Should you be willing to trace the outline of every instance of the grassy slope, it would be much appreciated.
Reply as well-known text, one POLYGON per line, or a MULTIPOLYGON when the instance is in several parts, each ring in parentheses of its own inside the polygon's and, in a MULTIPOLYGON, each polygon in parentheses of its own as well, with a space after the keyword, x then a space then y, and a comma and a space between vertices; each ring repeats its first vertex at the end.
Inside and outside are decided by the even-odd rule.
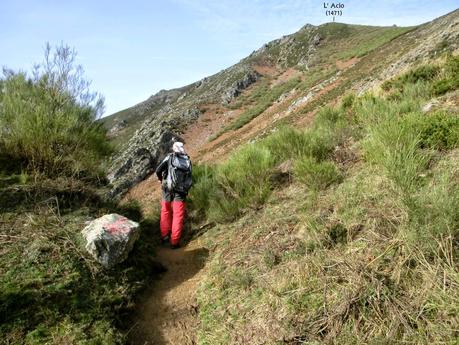
MULTIPOLYGON (((355 56, 362 56, 379 46, 410 30, 410 28, 378 27, 352 25, 336 23, 329 23, 319 27, 318 33, 322 38, 322 42, 313 61, 312 70, 304 74, 304 87, 317 80, 319 72, 337 60, 346 60, 355 56)), ((266 52, 259 56, 243 60, 239 65, 257 64, 267 59, 273 63, 282 55, 286 62, 284 68, 295 66, 303 56, 311 38, 310 33, 301 31, 292 35, 296 42, 294 46, 281 53, 281 44, 271 44, 266 52)), ((117 121, 126 120, 129 125, 111 140, 117 147, 121 147, 140 127, 143 121, 154 111, 160 108, 162 104, 157 104, 149 109, 147 113, 137 110, 136 106, 118 112, 101 119, 106 128, 111 128, 117 121)), ((280 96, 279 92, 288 91, 294 86, 289 83, 269 91, 265 89, 266 84, 262 81, 254 93, 263 94, 263 99, 252 107, 253 101, 243 105, 249 107, 240 118, 219 133, 214 138, 228 130, 236 129, 248 122, 262 112, 280 96)), ((229 76, 224 74, 218 74, 210 78, 217 83, 219 79, 223 80, 229 76)), ((188 97, 192 103, 194 100, 199 103, 199 92, 188 97)), ((231 109, 243 104, 240 100, 236 100, 236 104, 230 105, 231 109)))
MULTIPOLYGON (((435 252, 425 260, 406 251, 419 248, 407 246, 403 235, 416 236, 412 229, 420 224, 407 222, 407 202, 392 190, 386 194, 383 188, 393 188, 394 177, 377 155, 362 162, 359 146, 347 148, 343 141, 343 155, 360 157, 358 163, 341 166, 338 157, 329 156, 334 145, 328 136, 318 135, 304 140, 315 140, 307 157, 293 165, 294 184, 288 186, 282 173, 272 181, 271 173, 254 176, 256 181, 263 180, 259 188, 243 194, 245 207, 229 202, 213 217, 217 219, 229 211, 231 220, 246 214, 232 225, 218 226, 208 236, 210 245, 218 245, 217 253, 210 265, 212 273, 204 283, 200 298, 202 324, 201 343, 218 344, 256 340, 300 343, 306 339, 328 339, 339 331, 343 341, 361 339, 365 334, 388 309, 371 309, 373 303, 395 280, 401 291, 408 286, 398 284, 412 262, 429 270, 414 270, 413 286, 424 293, 411 304, 406 299, 400 299, 410 311, 418 307, 420 321, 411 319, 409 314, 388 314, 387 320, 396 319, 395 336, 403 335, 408 339, 447 339, 457 325, 451 317, 457 314, 457 297, 452 289, 457 286, 457 273, 443 253, 435 252), (356 324, 365 326, 359 334, 351 330, 355 314, 364 315, 356 324), (371 267, 370 284, 359 263, 366 260, 371 267), (394 252, 399 254, 396 268, 384 266, 394 252), (439 315, 451 327, 446 329, 438 320, 439 315), (393 236, 394 223, 401 238, 393 236), (347 253, 357 253, 357 258, 342 256, 347 253), (421 290, 426 283, 432 292, 421 290), (438 269, 442 277, 431 274, 438 269), (390 285, 384 286, 387 274, 390 285), (333 315, 332 310, 345 310, 333 315), (367 315, 361 307, 369 307, 367 315), (407 328, 413 335, 403 333, 407 328), (314 286, 322 292, 310 290, 314 286), (215 322, 223 318, 227 323, 215 322), (423 333, 414 329, 421 326, 423 333), (366 294, 358 295, 362 288, 366 294)), ((1 335, 4 342, 36 344, 53 343, 111 344, 123 340, 117 326, 122 326, 124 314, 134 294, 152 274, 151 251, 153 247, 148 234, 154 224, 144 221, 144 237, 137 245, 131 258, 115 272, 100 272, 81 247, 79 232, 88 218, 115 211, 137 218, 127 210, 121 210, 100 200, 93 188, 74 181, 51 181, 35 184, 23 175, 1 177, 0 192, 1 261, 0 266, 1 335)), ((455 210, 454 185, 448 171, 454 171, 457 151, 439 151, 427 171, 429 192, 436 191, 437 196, 446 190, 448 198, 428 199, 427 187, 417 196, 438 213, 420 212, 438 220, 439 210, 447 210, 449 216, 441 227, 454 225, 455 210)), ((387 36, 375 33, 342 49, 343 59, 369 51, 379 44, 380 36, 387 40, 399 33, 388 29, 387 36), (374 43, 364 43, 371 36, 374 43)), ((249 162, 270 169, 280 161, 267 142, 262 160, 249 162)), ((239 161, 221 167, 221 177, 238 177, 239 161)), ((235 185, 228 179, 225 192, 238 193, 247 189, 245 185, 235 185)), ((447 237, 435 237, 449 256, 451 241, 447 237)), ((399 301, 388 299, 388 305, 398 312, 399 301)), ((458 83, 453 80, 437 85, 439 90, 458 83)), ((260 157, 257 151, 246 150, 247 157, 260 157)), ((248 97, 248 104, 256 106, 259 100, 248 97)), ((381 324, 381 333, 393 325, 381 324)), ((245 169, 247 178, 253 177, 250 169, 245 169)), ((261 89, 259 97, 270 97, 261 89)), ((362 138, 355 133, 355 138, 359 143, 362 138)), ((207 195, 201 202, 209 204, 207 195)), ((300 116, 307 110, 291 115, 300 116)), ((356 79, 369 70, 363 70, 356 79)))
MULTIPOLYGON (((459 324, 456 316, 459 310, 457 251, 458 206, 457 171, 459 136, 458 113, 435 112, 427 116, 419 109, 446 84, 452 91, 459 71, 456 58, 442 67, 442 73, 425 73, 425 68, 418 69, 387 85, 384 97, 366 96, 356 100, 349 96, 339 110, 322 112, 317 127, 306 132, 301 145, 297 144, 299 136, 289 131, 269 137, 258 143, 259 154, 247 154, 247 149, 234 153, 228 162, 216 168, 209 178, 197 178, 204 183, 207 199, 202 196, 199 181, 195 187, 195 202, 221 211, 206 212, 217 221, 236 208, 229 219, 238 219, 231 224, 218 225, 206 235, 209 246, 215 249, 207 277, 201 286, 199 297, 201 324, 199 339, 201 344, 263 343, 268 344, 362 343, 387 344, 396 342, 413 343, 456 343, 459 324), (290 175, 273 184, 279 155, 288 158, 296 148, 316 142, 307 133, 328 127, 339 142, 334 150, 315 150, 295 153, 290 175), (260 176, 260 169, 249 170, 260 155, 273 158, 271 162, 264 158, 272 178, 260 176), (248 195, 241 178, 250 181, 253 175, 260 184, 248 195), (224 203, 225 197, 237 204, 224 203), (308 164, 301 164, 307 158, 308 164)), ((327 146, 327 139, 313 147, 327 146)))
POLYGON ((64 179, 39 182, 28 181, 27 175, 2 176, 0 180, 0 228, 1 232, 0 291, 0 331, 2 344, 121 344, 124 338, 120 330, 126 327, 126 316, 135 294, 154 274, 158 267, 152 262, 151 255, 153 244, 149 233, 154 227, 147 219, 142 221, 143 233, 128 261, 109 271, 103 271, 86 252, 80 232, 88 219, 114 212, 124 214, 132 219, 139 219, 140 215, 135 207, 117 207, 101 200, 99 196, 100 191, 79 181, 64 179))
MULTIPOLYGON (((228 131, 240 128, 262 113, 282 95, 294 89, 307 90, 312 86, 336 73, 335 62, 339 60, 347 60, 354 57, 361 57, 401 35, 412 30, 414 28, 382 27, 362 26, 337 23, 328 23, 318 27, 317 33, 321 38, 321 42, 312 56, 308 65, 308 69, 299 77, 281 84, 274 87, 269 87, 269 79, 265 79, 258 84, 249 95, 244 95, 230 106, 233 109, 242 107, 245 109, 239 117, 210 138, 210 140, 214 140, 222 134, 228 131)), ((310 44, 312 33, 301 31, 292 35, 295 43, 290 48, 283 52, 280 43, 269 45, 265 54, 247 59, 252 63, 259 63, 269 56, 270 60, 276 61, 282 56, 286 61, 284 68, 288 67, 301 68, 298 64, 310 44)))
POLYGON ((378 27, 342 24, 338 23, 329 23, 319 27, 319 33, 324 36, 328 44, 327 48, 319 53, 321 59, 331 59, 328 61, 345 60, 354 57, 361 57, 367 54, 371 51, 405 33, 415 29, 415 27, 378 27))

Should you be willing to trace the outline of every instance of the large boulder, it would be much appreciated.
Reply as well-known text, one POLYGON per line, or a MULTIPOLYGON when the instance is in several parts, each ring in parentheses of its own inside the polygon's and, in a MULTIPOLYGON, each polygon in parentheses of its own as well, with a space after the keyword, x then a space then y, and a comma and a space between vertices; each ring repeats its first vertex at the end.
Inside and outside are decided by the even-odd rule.
POLYGON ((92 221, 82 230, 82 234, 86 241, 86 249, 96 260, 106 268, 110 268, 126 259, 135 242, 139 237, 140 233, 139 228, 139 224, 123 216, 116 214, 108 214, 96 219, 92 221))

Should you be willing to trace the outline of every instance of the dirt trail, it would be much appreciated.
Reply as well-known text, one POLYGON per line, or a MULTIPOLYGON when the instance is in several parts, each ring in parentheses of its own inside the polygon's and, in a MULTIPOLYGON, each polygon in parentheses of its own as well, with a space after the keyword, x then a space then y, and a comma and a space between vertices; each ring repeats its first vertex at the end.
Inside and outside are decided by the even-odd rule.
MULTIPOLYGON (((189 345, 196 344, 196 332, 198 323, 197 312, 196 291, 201 275, 201 271, 208 255, 208 250, 202 247, 199 238, 189 242, 184 248, 173 250, 166 248, 157 248, 157 259, 167 270, 143 295, 138 302, 136 322, 129 335, 131 345, 161 345, 172 344, 189 345)), ((233 131, 226 132, 213 141, 208 142, 207 138, 218 131, 235 117, 239 116, 244 109, 226 110, 219 105, 209 104, 202 107, 203 115, 182 134, 188 151, 193 161, 214 162, 219 159, 223 159, 233 148, 249 140, 268 128, 272 123, 288 116, 288 107, 294 99, 300 97, 300 93, 296 92, 288 96, 280 103, 276 102, 257 117, 241 128, 233 131)), ((132 199, 139 201, 145 212, 160 199, 160 189, 155 174, 131 189, 124 199, 126 201, 132 199)), ((284 82, 298 75, 295 70, 288 70, 277 76, 276 82, 284 82)), ((315 99, 337 86, 339 81, 326 86, 315 94, 311 99, 315 99)), ((352 60, 337 63, 339 69, 344 70, 353 66, 359 59, 352 60)), ((301 121, 311 122, 313 114, 302 116, 301 121)), ((262 72, 274 74, 275 71, 264 70, 262 72)))
POLYGON ((134 345, 157 345, 174 344, 189 345, 196 344, 197 312, 196 291, 200 277, 200 272, 208 255, 208 250, 201 246, 200 239, 190 241, 185 247, 174 250, 160 247, 157 250, 157 259, 167 270, 141 297, 138 304, 137 321, 130 333, 130 343, 134 345))

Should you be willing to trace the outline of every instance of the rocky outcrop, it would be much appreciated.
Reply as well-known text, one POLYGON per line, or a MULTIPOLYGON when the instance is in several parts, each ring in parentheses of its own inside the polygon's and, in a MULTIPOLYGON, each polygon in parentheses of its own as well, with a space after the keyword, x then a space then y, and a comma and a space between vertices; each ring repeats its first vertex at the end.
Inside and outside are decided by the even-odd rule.
POLYGON ((201 113, 198 107, 202 104, 219 102, 223 99, 229 101, 240 94, 242 90, 258 80, 260 75, 252 69, 245 66, 236 65, 224 70, 213 76, 203 79, 180 90, 180 95, 161 92, 154 96, 154 102, 158 107, 148 109, 154 109, 151 113, 118 154, 112 158, 107 178, 113 186, 107 197, 117 200, 133 186, 146 178, 153 173, 161 159, 170 151, 173 141, 181 140, 180 135, 187 126, 197 120, 201 113))
POLYGON ((108 197, 112 199, 118 199, 133 186, 144 179, 155 171, 156 167, 163 158, 169 151, 174 141, 181 141, 179 133, 182 126, 194 121, 199 117, 200 113, 199 108, 192 108, 178 114, 167 116, 167 114, 162 114, 146 121, 142 126, 129 141, 122 152, 114 158, 107 177, 112 186, 110 191, 108 197))
POLYGON ((171 127, 165 123, 159 123, 151 133, 146 133, 145 128, 137 131, 135 135, 130 141, 127 149, 116 158, 111 168, 111 172, 107 177, 112 186, 108 196, 117 200, 133 186, 144 179, 149 175, 153 173, 160 160, 169 150, 174 140, 179 138, 171 131, 171 127))
POLYGON ((223 94, 222 99, 223 104, 227 104, 229 103, 235 98, 240 95, 242 91, 252 84, 256 82, 260 77, 261 76, 258 72, 254 71, 249 71, 242 79, 237 81, 233 83, 229 89, 223 94))
POLYGON ((116 214, 108 214, 96 219, 92 221, 82 230, 82 234, 86 242, 86 249, 100 264, 106 268, 111 268, 117 264, 125 260, 132 249, 135 242, 139 237, 140 233, 139 228, 139 224, 123 216, 116 214))
POLYGON ((123 130, 128 125, 128 121, 124 120, 120 120, 115 122, 114 126, 109 129, 107 133, 107 136, 110 138, 117 136, 119 132, 123 130))
POLYGON ((255 61, 260 64, 273 64, 284 69, 289 67, 298 66, 307 69, 311 59, 322 40, 322 38, 317 31, 318 31, 318 27, 308 24, 301 28, 298 32, 290 35, 283 36, 282 38, 274 40, 264 45, 259 49, 253 52, 247 59, 250 60, 255 61))

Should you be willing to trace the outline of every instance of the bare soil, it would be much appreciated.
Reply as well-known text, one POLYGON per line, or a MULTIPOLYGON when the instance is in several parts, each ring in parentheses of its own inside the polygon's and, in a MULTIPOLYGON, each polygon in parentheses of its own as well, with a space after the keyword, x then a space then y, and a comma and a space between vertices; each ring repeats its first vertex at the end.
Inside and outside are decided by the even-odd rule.
POLYGON ((129 334, 129 343, 133 345, 161 345, 172 344, 191 345, 196 344, 196 330, 198 325, 197 312, 196 291, 200 277, 200 272, 208 255, 208 250, 201 246, 199 239, 192 241, 180 249, 158 248, 156 255, 158 261, 165 267, 166 271, 161 276, 139 299, 136 321, 129 334))
POLYGON ((336 67, 340 70, 344 70, 355 65, 356 63, 360 61, 360 58, 356 57, 350 59, 345 61, 339 60, 336 61, 336 67))

